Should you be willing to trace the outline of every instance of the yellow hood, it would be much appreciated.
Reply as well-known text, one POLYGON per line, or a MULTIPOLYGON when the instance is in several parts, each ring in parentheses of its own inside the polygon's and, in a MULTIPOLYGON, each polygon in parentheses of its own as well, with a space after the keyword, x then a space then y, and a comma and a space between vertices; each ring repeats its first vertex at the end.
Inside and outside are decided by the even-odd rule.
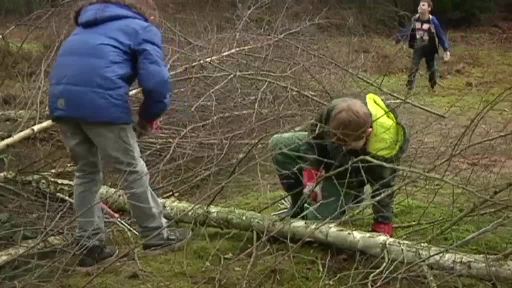
POLYGON ((367 106, 372 115, 373 125, 373 131, 370 137, 368 145, 368 149, 370 153, 381 157, 388 158, 392 157, 399 153, 405 141, 405 130, 396 117, 380 97, 371 93, 366 96, 367 106))

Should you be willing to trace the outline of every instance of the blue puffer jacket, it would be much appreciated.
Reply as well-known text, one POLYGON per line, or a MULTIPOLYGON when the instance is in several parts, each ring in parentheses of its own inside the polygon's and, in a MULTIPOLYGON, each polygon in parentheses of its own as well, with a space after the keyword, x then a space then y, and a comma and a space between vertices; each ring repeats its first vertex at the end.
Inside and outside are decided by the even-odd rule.
POLYGON ((50 94, 49 107, 51 120, 71 119, 95 123, 128 124, 133 122, 129 98, 129 88, 137 78, 145 98, 139 110, 140 119, 149 122, 157 119, 170 107, 171 87, 170 76, 164 59, 161 32, 143 16, 127 6, 114 4, 94 4, 83 9, 78 20, 78 27, 62 45, 50 76, 50 94))

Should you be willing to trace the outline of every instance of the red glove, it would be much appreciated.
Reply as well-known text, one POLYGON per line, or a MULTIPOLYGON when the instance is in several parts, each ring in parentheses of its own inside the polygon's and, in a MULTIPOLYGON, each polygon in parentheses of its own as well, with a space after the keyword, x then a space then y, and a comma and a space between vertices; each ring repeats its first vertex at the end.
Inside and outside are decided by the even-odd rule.
POLYGON ((161 128, 161 125, 160 120, 155 120, 151 122, 149 122, 147 123, 152 133, 153 132, 160 132, 161 128))
POLYGON ((390 237, 394 237, 393 236, 394 229, 392 223, 385 223, 375 222, 372 226, 372 231, 386 235, 390 237))
POLYGON ((323 176, 324 172, 308 168, 309 169, 304 169, 303 174, 304 193, 310 195, 310 198, 312 202, 317 203, 321 201, 322 201, 321 185, 316 185, 319 177, 323 176))
POLYGON ((159 120, 155 120, 151 122, 146 122, 140 119, 139 119, 137 124, 134 127, 137 137, 140 138, 145 136, 150 133, 156 133, 160 132, 161 125, 159 120))

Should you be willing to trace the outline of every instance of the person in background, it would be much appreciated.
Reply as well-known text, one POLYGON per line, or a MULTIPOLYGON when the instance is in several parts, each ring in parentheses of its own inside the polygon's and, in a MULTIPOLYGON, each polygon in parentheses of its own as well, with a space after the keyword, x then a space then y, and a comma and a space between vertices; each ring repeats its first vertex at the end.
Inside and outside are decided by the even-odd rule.
POLYGON ((272 158, 281 186, 291 199, 289 208, 278 215, 282 217, 299 218, 310 220, 337 220, 344 217, 349 207, 359 204, 363 201, 365 185, 372 186, 373 209, 374 219, 371 231, 393 236, 393 224, 394 182, 397 172, 395 167, 407 149, 408 141, 405 128, 400 124, 395 113, 391 111, 380 97, 370 93, 364 101, 350 97, 343 97, 334 100, 319 113, 307 131, 294 131, 274 135, 269 142, 273 154, 272 158), (362 156, 370 157, 378 161, 369 161, 362 156), (381 165, 387 163, 392 165, 381 165))
POLYGON ((439 44, 444 51, 444 61, 449 61, 450 57, 450 43, 437 18, 430 14, 433 7, 432 0, 421 0, 418 7, 418 13, 412 19, 411 27, 406 27, 399 32, 396 38, 397 44, 403 41, 408 41, 408 46, 413 50, 412 55, 412 62, 406 86, 409 92, 415 88, 416 78, 422 59, 425 59, 429 77, 429 83, 432 90, 436 88, 438 77, 436 56, 439 52, 439 44))
POLYGON ((117 248, 105 246, 104 218, 98 193, 102 184, 102 165, 112 168, 122 176, 122 189, 126 192, 130 210, 139 228, 144 250, 157 252, 180 249, 192 235, 189 229, 170 228, 164 217, 162 205, 154 191, 150 188, 148 170, 141 156, 135 130, 142 136, 158 129, 160 117, 169 109, 172 89, 170 75, 164 59, 161 33, 153 23, 158 17, 156 5, 150 0, 99 0, 87 2, 75 12, 74 21, 77 27, 63 43, 58 54, 50 75, 49 112, 51 118, 60 128, 63 141, 76 167, 74 182, 74 199, 78 222, 77 240, 80 252, 79 267, 92 267, 99 263, 112 258, 117 254, 117 248), (132 111, 130 105, 129 88, 136 79, 142 90, 143 101, 138 111, 138 119, 134 130, 132 111))

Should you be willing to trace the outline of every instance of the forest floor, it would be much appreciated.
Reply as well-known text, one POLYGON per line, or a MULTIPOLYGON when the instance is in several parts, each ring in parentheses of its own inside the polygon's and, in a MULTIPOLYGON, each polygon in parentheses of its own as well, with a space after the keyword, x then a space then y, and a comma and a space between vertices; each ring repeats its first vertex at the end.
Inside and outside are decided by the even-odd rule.
MULTIPOLYGON (((473 204, 490 195, 494 188, 512 178, 512 138, 509 134, 478 145, 472 143, 512 132, 512 99, 511 95, 512 55, 511 35, 499 33, 491 28, 449 32, 453 48, 451 62, 444 63, 439 56, 440 85, 434 93, 428 86, 424 62, 418 78, 418 88, 406 98, 437 111, 447 117, 441 118, 404 104, 397 107, 402 122, 408 127, 411 140, 409 151, 401 164, 405 167, 423 167, 431 172, 461 183, 478 191, 478 195, 434 179, 421 179, 398 190, 395 208, 396 238, 422 242, 473 204), (434 164, 461 150, 460 154, 442 167, 432 168, 434 164)), ((257 242, 260 236, 254 233, 195 227, 192 239, 183 251, 157 256, 139 255, 122 259, 98 275, 85 274, 64 268, 56 274, 55 269, 42 269, 40 273, 22 271, 34 278, 25 281, 28 287, 81 287, 93 277, 91 287, 370 287, 368 283, 370 277, 374 285, 383 279, 389 280, 386 285, 372 287, 480 287, 493 287, 489 284, 433 271, 434 284, 428 282, 421 269, 401 271, 402 266, 350 251, 336 251, 322 245, 307 243, 299 246, 277 241, 257 242)), ((330 33, 316 35, 316 50, 342 60, 346 51, 338 48, 349 42, 355 46, 352 51, 372 68, 361 72, 389 91, 405 96, 405 84, 411 51, 383 37, 371 36, 354 39, 330 33)), ((268 158, 264 158, 244 171, 225 186, 223 196, 214 205, 239 208, 258 212, 283 195, 268 158)), ((486 227, 498 219, 507 215, 506 207, 511 204, 512 190, 495 200, 504 206, 498 206, 488 203, 430 241, 432 245, 449 246, 486 227)), ((482 254, 499 254, 511 248, 512 225, 505 225, 457 248, 458 251, 482 254)), ((368 231, 371 224, 371 209, 367 208, 343 224, 346 228, 368 231)), ((115 225, 110 225, 112 240, 122 251, 135 241, 115 225)), ((12 217, 9 228, 14 229, 28 220, 10 213, 16 205, 0 211, 0 225, 7 225, 7 218, 12 217)), ((10 281, 17 278, 19 263, 3 271, 0 281, 10 281)), ((338 79, 324 79, 330 92, 335 95, 341 88, 338 79)), ((59 144, 56 138, 41 151, 36 152, 40 157, 51 154, 59 144)), ((14 161, 32 146, 29 142, 13 148, 14 161)), ((367 84, 353 80, 354 88, 372 90, 367 84)), ((403 172, 401 180, 417 176, 411 172, 403 172)), ((279 209, 274 206, 262 212, 267 214, 279 209)), ((62 212, 72 216, 72 210, 69 206, 62 212)), ((0 238, 3 242, 15 236, 10 234, 0 238)), ((1 195, 12 193, 0 187, 1 195)), ((45 261, 33 267, 45 267, 45 261)), ((1 131, 6 131, 13 128, 4 126, 1 131)))

